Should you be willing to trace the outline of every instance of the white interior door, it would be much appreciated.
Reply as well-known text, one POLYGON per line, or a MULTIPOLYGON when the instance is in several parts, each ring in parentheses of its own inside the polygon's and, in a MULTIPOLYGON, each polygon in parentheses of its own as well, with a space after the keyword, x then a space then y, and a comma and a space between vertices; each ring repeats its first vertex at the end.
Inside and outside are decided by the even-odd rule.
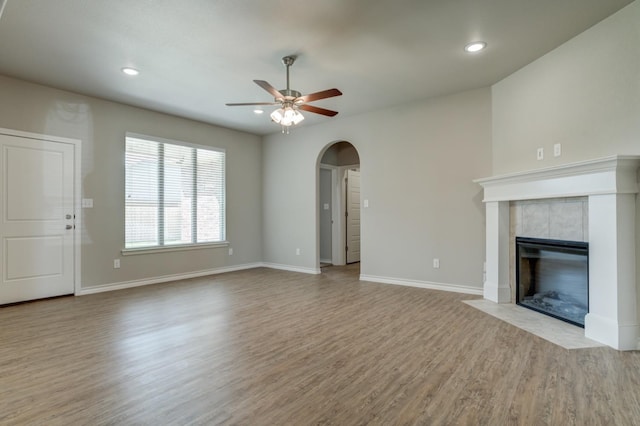
POLYGON ((1 240, 0 253, 2 268, 0 286, 0 304, 43 298, 74 293, 74 145, 66 143, 0 134, 0 206, 2 219, 0 233, 1 240))
POLYGON ((346 236, 347 244, 346 251, 347 263, 354 263, 360 261, 360 172, 356 169, 348 169, 346 177, 346 205, 347 209, 346 214, 346 236))

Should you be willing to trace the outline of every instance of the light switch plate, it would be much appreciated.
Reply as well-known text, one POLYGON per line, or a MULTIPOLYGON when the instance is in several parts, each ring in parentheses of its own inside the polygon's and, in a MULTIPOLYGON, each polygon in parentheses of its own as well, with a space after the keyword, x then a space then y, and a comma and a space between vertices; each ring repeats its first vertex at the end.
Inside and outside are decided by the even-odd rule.
POLYGON ((82 199, 82 208, 93 208, 93 199, 89 198, 84 198, 86 199, 82 199))
POLYGON ((554 144, 554 156, 556 157, 561 156, 561 144, 557 143, 558 144, 554 144))

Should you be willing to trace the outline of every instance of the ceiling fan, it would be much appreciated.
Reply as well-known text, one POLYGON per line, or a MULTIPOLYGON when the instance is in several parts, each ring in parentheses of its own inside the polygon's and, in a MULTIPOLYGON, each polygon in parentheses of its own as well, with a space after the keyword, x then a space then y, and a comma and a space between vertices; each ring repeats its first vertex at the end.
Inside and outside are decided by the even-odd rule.
POLYGON ((289 133, 289 127, 299 123, 305 118, 298 110, 302 110, 331 117, 336 116, 338 112, 310 105, 307 103, 315 101, 342 95, 341 91, 335 88, 309 94, 303 95, 298 91, 290 89, 290 68, 296 60, 296 56, 290 55, 282 58, 282 62, 286 67, 286 89, 280 90, 275 89, 272 85, 265 81, 261 80, 252 80, 259 86, 271 94, 274 98, 274 102, 231 103, 225 104, 228 106, 242 106, 277 105, 280 107, 272 112, 270 116, 273 122, 281 125, 283 133, 289 133))

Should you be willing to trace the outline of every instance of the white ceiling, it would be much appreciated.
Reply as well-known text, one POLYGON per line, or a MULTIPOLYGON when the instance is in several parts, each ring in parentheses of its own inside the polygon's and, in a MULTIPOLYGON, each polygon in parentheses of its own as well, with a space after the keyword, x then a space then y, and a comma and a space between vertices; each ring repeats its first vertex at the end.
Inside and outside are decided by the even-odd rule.
MULTIPOLYGON (((0 22, 0 73, 85 94, 258 134, 277 132, 280 128, 269 121, 268 114, 254 115, 252 107, 225 107, 226 102, 271 102, 272 97, 251 81, 255 79, 266 80, 280 90, 285 87, 285 70, 280 58, 291 53, 299 56, 291 71, 291 88, 305 94, 335 87, 344 92, 341 97, 318 101, 312 104, 340 111, 340 117, 445 94, 491 85, 632 2, 626 0, 217 0, 7 0, 0 22), (472 40, 485 40, 489 48, 477 55, 466 54, 462 47, 472 40), (129 77, 119 71, 129 65, 142 71, 138 77, 129 77)), ((305 112, 304 126, 333 119, 305 112)))

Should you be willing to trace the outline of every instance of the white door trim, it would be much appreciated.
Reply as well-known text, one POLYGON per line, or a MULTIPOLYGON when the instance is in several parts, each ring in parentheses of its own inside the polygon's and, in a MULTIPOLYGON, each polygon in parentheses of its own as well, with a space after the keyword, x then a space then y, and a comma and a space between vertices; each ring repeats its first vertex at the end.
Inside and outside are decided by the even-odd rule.
MULTIPOLYGON (((331 175, 330 192, 329 197, 331 220, 331 257, 327 259, 322 259, 320 255, 320 236, 318 239, 318 259, 319 257, 318 268, 321 263, 327 261, 334 265, 336 260, 335 253, 335 232, 336 228, 335 199, 335 187, 337 176, 337 166, 320 163, 319 168, 319 172, 323 170, 329 171, 331 175)), ((318 209, 319 215, 321 215, 322 209, 321 203, 318 203, 318 209)), ((320 224, 320 216, 318 216, 318 223, 319 231, 322 227, 320 224)), ((318 182, 320 185, 320 172, 318 175, 318 182)), ((321 193, 319 189, 318 194, 319 200, 321 196, 321 193)))
POLYGON ((344 244, 344 234, 341 232, 343 224, 342 209, 343 207, 341 181, 341 167, 321 163, 319 168, 331 171, 331 204, 332 226, 331 230, 332 236, 332 256, 331 263, 334 265, 345 265, 344 244))
POLYGON ((21 131, 12 129, 0 128, 0 134, 5 135, 47 141, 69 144, 73 146, 74 162, 74 188, 73 192, 74 196, 73 206, 73 211, 75 216, 74 245, 74 294, 78 295, 81 290, 81 241, 82 232, 81 189, 82 176, 81 173, 81 140, 48 135, 21 131))

